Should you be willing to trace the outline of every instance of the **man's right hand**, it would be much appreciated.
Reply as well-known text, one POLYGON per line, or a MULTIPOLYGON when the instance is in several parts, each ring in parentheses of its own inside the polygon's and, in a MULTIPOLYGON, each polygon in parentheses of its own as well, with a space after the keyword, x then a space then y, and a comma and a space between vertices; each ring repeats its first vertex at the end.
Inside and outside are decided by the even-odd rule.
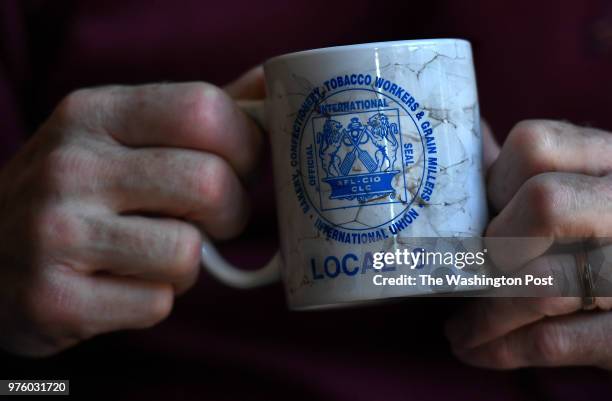
MULTIPOLYGON (((117 330, 149 327, 163 320, 170 313, 175 295, 188 289, 197 279, 200 254, 200 228, 214 238, 228 238, 240 233, 246 221, 248 205, 241 179, 256 165, 263 135, 223 90, 205 83, 185 83, 129 87, 117 86, 80 90, 66 97, 21 152, 0 173, 0 347, 21 354, 39 356, 52 354, 94 335, 117 330)), ((261 70, 246 76, 261 82, 261 70)), ((236 86, 245 86, 244 80, 236 86)))

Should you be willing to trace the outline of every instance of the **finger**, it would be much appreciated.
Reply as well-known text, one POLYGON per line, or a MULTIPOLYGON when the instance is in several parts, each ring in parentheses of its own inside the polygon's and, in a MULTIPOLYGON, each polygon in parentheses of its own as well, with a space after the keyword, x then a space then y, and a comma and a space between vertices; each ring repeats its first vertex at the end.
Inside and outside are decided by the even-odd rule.
MULTIPOLYGON (((502 286, 491 291, 490 295, 501 297, 518 296, 529 297, 582 296, 582 278, 578 273, 579 269, 577 255, 584 253, 589 264, 593 295, 597 297, 605 297, 612 296, 612 249, 608 238, 599 242, 597 247, 587 247, 583 240, 571 239, 570 243, 556 243, 547 253, 528 262, 518 271, 510 275, 524 281, 524 285, 516 286, 502 286), (551 285, 543 284, 543 280, 532 280, 528 282, 529 276, 552 281, 551 285)), ((515 246, 522 243, 526 244, 539 238, 499 238, 501 242, 515 246)), ((493 265, 492 268, 504 271, 508 270, 508 266, 497 266, 493 265)))
MULTIPOLYGON (((507 287, 501 291, 494 292, 495 296, 505 295, 508 297, 483 299, 473 302, 447 322, 446 329, 447 336, 455 348, 473 348, 509 333, 519 328, 544 318, 572 313, 581 309, 583 290, 578 271, 577 262, 574 254, 547 254, 528 263, 517 275, 524 280, 527 275, 543 278, 553 277, 553 286, 531 285, 507 287), (520 296, 525 293, 529 298, 520 296)), ((611 266, 606 261, 612 253, 612 246, 606 246, 588 251, 587 258, 592 266, 593 295, 595 295, 595 304, 598 308, 606 310, 612 308, 612 287, 610 279, 612 272, 611 266)))
POLYGON ((226 159, 241 175, 247 175, 256 164, 262 144, 262 134, 256 124, 249 119, 223 90, 212 85, 204 83, 184 83, 180 84, 153 84, 133 87, 117 86, 81 90, 74 93, 62 102, 59 113, 68 115, 88 128, 107 132, 119 143, 133 147, 175 147, 215 153, 226 159))
POLYGON ((472 348, 483 344, 519 328, 546 317, 556 316, 571 313, 580 309, 582 301, 580 297, 582 291, 577 273, 575 258, 571 255, 544 255, 528 263, 516 276, 524 279, 528 273, 536 277, 553 277, 554 287, 545 286, 536 288, 532 286, 522 287, 502 287, 494 291, 495 297, 479 299, 470 303, 446 323, 445 330, 447 337, 455 349, 472 348), (574 297, 565 296, 570 294, 574 297))
POLYGON ((511 241, 501 244, 493 239, 487 242, 489 255, 498 266, 508 269, 515 269, 544 253, 553 243, 555 238, 576 238, 609 237, 612 232, 612 176, 596 177, 566 173, 545 173, 528 179, 508 204, 491 222, 487 228, 486 237, 532 237, 519 241, 511 241))
POLYGON ((171 312, 174 299, 174 294, 172 285, 145 281, 127 277, 103 276, 82 276, 78 296, 80 300, 79 311, 83 320, 82 325, 93 334, 98 334, 120 330, 149 328, 165 319, 171 312))
POLYGON ((234 81, 231 82, 224 87, 224 89, 232 98, 237 99, 253 100, 265 98, 265 83, 263 66, 259 65, 251 69, 234 81))
POLYGON ((137 216, 105 216, 101 218, 96 216, 87 224, 89 228, 83 229, 82 246, 75 247, 77 254, 72 256, 82 264, 86 273, 96 273, 103 272, 121 276, 128 276, 163 283, 172 284, 179 293, 191 287, 197 279, 199 270, 201 238, 198 230, 190 224, 172 219, 148 218, 137 216))
POLYGON ((98 334, 119 330, 146 328, 158 323, 167 317, 172 308, 174 296, 172 285, 163 284, 130 278, 105 275, 87 275, 55 269, 45 271, 43 279, 32 283, 29 289, 32 293, 27 306, 26 312, 36 326, 41 330, 61 338, 73 338, 73 342, 91 337, 98 334))
POLYGON ((612 133, 596 129, 576 126, 568 123, 544 120, 528 120, 517 124, 510 132, 498 158, 491 167, 488 178, 489 197, 497 210, 501 210, 510 201, 521 185, 531 177, 544 172, 561 172, 578 173, 597 176, 606 174, 612 171, 612 133))
POLYGON ((123 166, 115 171, 130 173, 117 174, 111 178, 110 187, 104 193, 107 205, 115 211, 123 213, 137 213, 148 212, 173 216, 195 222, 214 238, 229 238, 240 232, 246 223, 249 212, 247 194, 231 166, 224 160, 216 155, 185 150, 150 148, 131 150, 116 163, 123 166))
MULTIPOLYGON (((519 270, 508 276, 522 280, 522 285, 508 285, 495 288, 489 294, 495 297, 559 297, 582 296, 582 289, 580 279, 577 274, 578 270, 576 264, 576 253, 581 251, 580 246, 566 246, 567 253, 548 253, 532 260, 519 270), (552 284, 543 284, 543 280, 552 281, 552 284), (533 279, 529 281, 531 275, 533 279), (536 281, 535 279, 541 279, 540 281, 536 281)), ((503 241, 514 240, 504 238, 503 241)))
POLYGON ((451 343, 452 347, 457 350, 475 348, 493 340, 506 335, 515 330, 544 318, 572 313, 580 309, 581 305, 581 297, 560 297, 520 298, 487 298, 475 301, 470 304, 462 311, 448 321, 445 328, 447 337, 451 343))
POLYGON ((483 159, 486 170, 492 165, 499 155, 500 151, 500 147, 497 141, 493 135, 492 131, 488 123, 483 119, 481 119, 481 129, 483 137, 483 159))
POLYGON ((587 312, 552 318, 539 321, 532 325, 527 326, 475 348, 456 350, 456 355, 465 362, 476 366, 497 369, 510 369, 529 366, 551 366, 594 365, 608 368, 612 367, 612 350, 609 340, 609 334, 612 329, 612 315, 608 312, 587 312))

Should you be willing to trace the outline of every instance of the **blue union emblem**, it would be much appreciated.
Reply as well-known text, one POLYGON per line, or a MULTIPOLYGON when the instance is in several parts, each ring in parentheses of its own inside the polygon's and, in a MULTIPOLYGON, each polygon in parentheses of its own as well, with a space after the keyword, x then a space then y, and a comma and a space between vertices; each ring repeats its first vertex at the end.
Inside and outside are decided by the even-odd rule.
POLYGON ((320 118, 323 123, 321 129, 316 131, 317 156, 325 176, 322 180, 332 188, 328 199, 343 200, 356 200, 362 203, 374 198, 394 196, 393 179, 401 171, 396 169, 397 152, 400 144, 398 124, 390 121, 394 114, 383 111, 378 111, 374 113, 354 113, 350 115, 331 116, 320 118), (347 120, 347 116, 351 120, 343 124, 340 120, 347 120))
POLYGON ((306 219, 310 220, 315 230, 326 238, 343 243, 362 244, 383 240, 409 229, 430 197, 433 188, 422 188, 427 165, 427 176, 437 167, 437 156, 431 123, 425 119, 425 112, 407 89, 378 76, 352 74, 346 77, 344 85, 337 88, 328 85, 331 80, 325 81, 323 86, 314 86, 302 100, 301 83, 296 82, 295 92, 287 91, 287 100, 292 104, 295 95, 301 104, 295 114, 287 115, 287 125, 283 124, 286 134, 287 170, 281 174, 290 173, 295 199, 306 219), (352 77, 363 77, 363 82, 350 83, 352 77))

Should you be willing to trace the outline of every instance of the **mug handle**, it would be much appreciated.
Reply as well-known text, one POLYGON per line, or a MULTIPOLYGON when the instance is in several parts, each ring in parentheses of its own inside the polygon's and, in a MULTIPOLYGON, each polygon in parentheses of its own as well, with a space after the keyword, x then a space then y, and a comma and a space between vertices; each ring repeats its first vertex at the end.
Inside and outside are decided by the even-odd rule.
MULTIPOLYGON (((227 262, 218 252, 208 237, 202 232, 201 261, 202 267, 219 281, 231 287, 243 289, 255 288, 278 281, 280 278, 281 257, 278 251, 266 265, 259 269, 254 271, 243 270, 227 262)), ((263 101, 258 100, 256 101, 238 101, 238 106, 262 128, 266 127, 263 101)))

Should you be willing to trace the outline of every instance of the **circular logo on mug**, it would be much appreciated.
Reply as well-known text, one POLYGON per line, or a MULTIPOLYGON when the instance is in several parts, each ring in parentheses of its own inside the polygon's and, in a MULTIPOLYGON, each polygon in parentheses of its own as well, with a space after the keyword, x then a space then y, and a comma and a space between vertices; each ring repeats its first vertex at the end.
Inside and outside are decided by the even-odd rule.
POLYGON ((432 126, 419 102, 403 87, 381 77, 364 74, 353 74, 331 78, 310 92, 298 112, 293 127, 290 156, 294 188, 303 212, 310 218, 317 229, 330 239, 344 243, 359 244, 379 241, 397 234, 412 225, 430 200, 435 189, 437 170, 437 148, 432 126))

